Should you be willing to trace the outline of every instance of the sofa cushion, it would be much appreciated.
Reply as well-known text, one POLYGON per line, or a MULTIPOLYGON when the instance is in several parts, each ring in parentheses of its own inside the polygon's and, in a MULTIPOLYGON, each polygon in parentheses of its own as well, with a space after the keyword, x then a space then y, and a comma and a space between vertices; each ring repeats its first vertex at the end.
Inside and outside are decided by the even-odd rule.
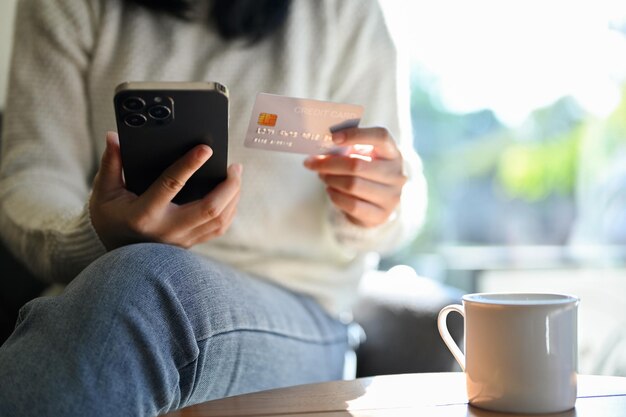
MULTIPOLYGON (((440 309, 449 304, 460 304, 462 293, 458 290, 441 284, 433 280, 418 276, 410 267, 394 267, 388 273, 379 272, 371 273, 365 276, 360 287, 360 296, 354 312, 354 319, 364 328, 366 339, 357 350, 357 377, 389 374, 427 372, 442 372, 460 369, 449 351, 440 338, 437 326, 437 317, 440 309)), ((463 319, 459 315, 451 314, 448 319, 448 327, 455 340, 462 341, 463 319)))

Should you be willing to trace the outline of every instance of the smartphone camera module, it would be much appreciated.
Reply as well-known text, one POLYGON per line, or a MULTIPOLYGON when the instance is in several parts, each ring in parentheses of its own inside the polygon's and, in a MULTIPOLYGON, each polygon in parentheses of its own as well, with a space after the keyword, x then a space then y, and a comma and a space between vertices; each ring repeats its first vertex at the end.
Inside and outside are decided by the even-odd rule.
POLYGON ((166 106, 164 105, 155 105, 148 110, 148 113, 153 119, 158 120, 164 120, 168 118, 171 114, 171 110, 166 106))
POLYGON ((145 107, 145 102, 142 98, 138 97, 131 97, 124 100, 123 105, 124 109, 125 109, 129 111, 135 112, 139 111, 145 107))
POLYGON ((124 118, 124 123, 129 126, 132 127, 140 127, 144 125, 147 121, 147 119, 143 114, 137 113, 133 113, 128 115, 124 118))

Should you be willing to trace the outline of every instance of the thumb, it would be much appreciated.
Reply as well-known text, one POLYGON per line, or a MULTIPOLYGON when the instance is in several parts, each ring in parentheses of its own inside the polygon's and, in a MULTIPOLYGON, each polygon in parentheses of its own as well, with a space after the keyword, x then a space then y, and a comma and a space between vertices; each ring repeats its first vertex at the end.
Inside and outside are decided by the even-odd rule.
POLYGON ((120 148, 118 134, 114 132, 107 132, 106 137, 106 147, 102 157, 99 170, 94 181, 94 189, 97 189, 102 192, 110 192, 119 190, 121 188, 125 188, 122 173, 122 166, 120 148))
POLYGON ((228 167, 227 172, 228 177, 235 177, 239 179, 241 178, 243 170, 243 166, 239 163, 235 163, 228 167))

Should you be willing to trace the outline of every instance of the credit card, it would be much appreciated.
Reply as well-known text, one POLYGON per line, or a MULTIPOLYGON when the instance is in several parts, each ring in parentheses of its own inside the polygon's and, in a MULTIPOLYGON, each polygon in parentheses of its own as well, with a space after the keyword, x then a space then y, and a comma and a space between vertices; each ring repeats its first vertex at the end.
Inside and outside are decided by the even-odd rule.
POLYGON ((277 151, 314 155, 341 152, 346 148, 337 146, 332 141, 332 132, 351 127, 357 127, 362 117, 363 107, 359 105, 335 103, 324 101, 289 97, 263 93, 259 93, 256 98, 244 144, 246 147, 277 151))

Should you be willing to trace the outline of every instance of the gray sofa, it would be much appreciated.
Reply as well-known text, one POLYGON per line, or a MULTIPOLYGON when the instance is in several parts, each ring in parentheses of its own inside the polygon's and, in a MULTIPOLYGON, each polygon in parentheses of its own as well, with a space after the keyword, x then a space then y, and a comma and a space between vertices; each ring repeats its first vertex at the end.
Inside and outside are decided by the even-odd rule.
MULTIPOLYGON (((462 294, 459 290, 442 285, 429 279, 406 272, 404 274, 390 273, 380 273, 370 274, 365 277, 360 288, 358 302, 354 310, 354 319, 363 327, 366 338, 357 351, 357 377, 387 374, 454 371, 460 369, 440 337, 437 327, 437 317, 441 308, 449 304, 460 303, 462 294)), ((448 326, 453 337, 460 344, 463 330, 463 321, 459 315, 451 314, 448 318, 448 326)))

